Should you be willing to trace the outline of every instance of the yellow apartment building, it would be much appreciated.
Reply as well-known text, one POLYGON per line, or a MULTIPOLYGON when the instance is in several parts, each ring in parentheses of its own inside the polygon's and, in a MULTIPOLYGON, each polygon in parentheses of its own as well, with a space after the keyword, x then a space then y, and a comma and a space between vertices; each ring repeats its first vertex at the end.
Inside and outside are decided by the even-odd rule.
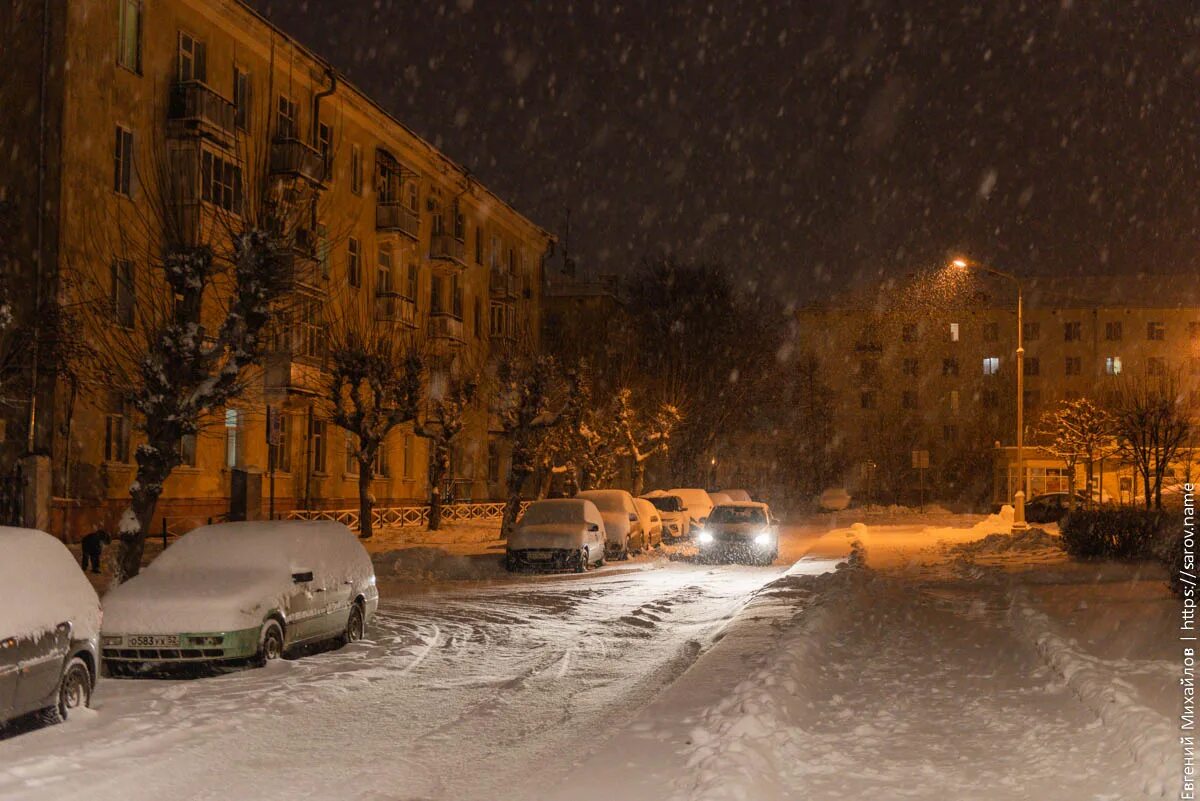
MULTIPOLYGON (((262 169, 286 191, 316 196, 313 217, 297 235, 293 266, 300 309, 278 332, 255 387, 185 446, 186 462, 168 479, 158 511, 172 529, 230 511, 231 499, 250 515, 265 514, 270 502, 269 462, 274 464, 274 509, 353 507, 357 501, 356 469, 347 455, 346 435, 314 411, 314 396, 323 365, 322 308, 349 299, 373 304, 378 320, 413 330, 440 359, 482 365, 525 331, 540 332, 544 260, 555 240, 345 80, 336 69, 237 0, 91 0, 65 3, 16 0, 0 10, 6 45, 0 55, 5 80, 0 87, 0 196, 11 218, 9 273, 16 326, 33 325, 48 299, 65 298, 62 279, 69 265, 109 284, 115 315, 148 300, 121 289, 143 264, 125 223, 152 215, 153 177, 167 167, 177 200, 189 204, 199 231, 218 213, 237 213, 251 169, 262 169), (268 460, 266 406, 281 411, 272 460, 268 460), (246 497, 233 498, 235 483, 248 487, 246 497)), ((5 373, 11 385, 36 383, 37 391, 3 407, 2 470, 22 469, 24 520, 72 538, 99 521, 111 526, 126 504, 139 436, 131 413, 105 392, 73 392, 44 347, 22 349, 5 373)), ((505 473, 505 447, 490 431, 485 397, 456 445, 451 492, 456 499, 484 499, 498 492, 505 473)), ((379 506, 419 503, 428 498, 426 442, 407 429, 390 436, 374 491, 379 506)))

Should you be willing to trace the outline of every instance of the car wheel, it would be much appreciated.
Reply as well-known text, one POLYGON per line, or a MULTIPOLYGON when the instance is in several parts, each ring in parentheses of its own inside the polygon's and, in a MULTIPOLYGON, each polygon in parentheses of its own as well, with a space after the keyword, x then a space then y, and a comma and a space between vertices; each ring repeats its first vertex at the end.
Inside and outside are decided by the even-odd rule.
POLYGON ((342 644, 349 644, 363 639, 365 635, 365 626, 364 615, 362 607, 359 603, 355 602, 351 607, 345 629, 341 639, 342 644))
POLYGON ((509 572, 516 572, 518 569, 518 564, 515 555, 510 552, 505 555, 505 569, 509 572))
POLYGON ((276 660, 282 657, 284 648, 284 640, 282 626, 275 620, 270 620, 264 625, 260 638, 260 645, 257 660, 259 667, 276 660))
POLYGON ((586 573, 590 557, 589 550, 585 547, 578 552, 578 562, 576 566, 576 573, 586 573))
POLYGON ((69 661, 61 679, 56 712, 60 720, 66 720, 73 709, 89 706, 92 689, 92 679, 91 674, 85 662, 78 656, 69 661))

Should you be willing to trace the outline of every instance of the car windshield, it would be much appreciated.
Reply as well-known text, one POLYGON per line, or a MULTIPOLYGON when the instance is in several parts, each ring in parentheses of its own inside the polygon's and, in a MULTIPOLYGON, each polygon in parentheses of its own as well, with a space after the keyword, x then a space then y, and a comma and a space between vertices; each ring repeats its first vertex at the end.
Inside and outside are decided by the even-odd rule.
POLYGON ((656 496, 647 498, 654 507, 661 512, 677 512, 682 511, 682 501, 676 496, 656 496))
POLYGON ((727 524, 766 524, 766 516, 760 507, 719 506, 713 510, 709 517, 709 522, 727 524))

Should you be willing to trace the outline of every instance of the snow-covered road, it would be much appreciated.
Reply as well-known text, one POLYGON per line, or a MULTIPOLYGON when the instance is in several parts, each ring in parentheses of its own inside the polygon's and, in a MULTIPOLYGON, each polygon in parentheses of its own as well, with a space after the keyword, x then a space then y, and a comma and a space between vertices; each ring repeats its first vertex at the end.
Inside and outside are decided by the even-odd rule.
MULTIPOLYGON (((579 754, 596 746, 603 735, 631 719, 704 650, 720 627, 760 589, 789 566, 784 560, 772 568, 706 566, 660 558, 584 576, 523 578, 512 582, 449 584, 430 591, 386 595, 367 642, 256 670, 191 681, 105 680, 96 694, 95 707, 67 723, 0 741, 0 798, 48 801, 86 796, 93 801, 155 799, 494 799, 539 796, 538 788, 560 783, 579 754)), ((797 558, 812 537, 794 529, 785 544, 785 554, 797 558)))

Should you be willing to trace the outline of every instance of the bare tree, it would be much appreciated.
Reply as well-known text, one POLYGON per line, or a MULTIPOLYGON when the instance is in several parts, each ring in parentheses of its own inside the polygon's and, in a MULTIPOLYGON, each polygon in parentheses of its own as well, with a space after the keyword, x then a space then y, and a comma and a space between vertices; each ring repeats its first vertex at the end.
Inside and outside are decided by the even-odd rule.
POLYGON ((1193 425, 1181 402, 1178 376, 1169 374, 1165 376, 1126 378, 1118 386, 1116 402, 1112 411, 1113 427, 1118 442, 1118 453, 1133 465, 1136 472, 1142 478, 1146 508, 1162 508, 1162 481, 1167 469, 1189 438, 1193 425))
POLYGON ((422 399, 423 359, 415 332, 398 323, 379 317, 371 302, 350 298, 333 306, 327 319, 326 370, 318 406, 329 420, 352 436, 355 444, 352 453, 358 465, 359 519, 360 538, 368 540, 373 534, 373 511, 375 500, 372 487, 380 452, 389 434, 399 426, 416 420, 422 399))
POLYGON ((632 471, 632 493, 636 496, 643 492, 647 460, 658 454, 665 454, 669 451, 671 434, 683 419, 678 407, 673 404, 664 402, 648 409, 646 403, 639 403, 631 389, 626 387, 618 390, 615 400, 615 431, 620 441, 618 452, 630 459, 632 471))
POLYGON ((522 487, 537 470, 537 452, 543 439, 559 420, 562 413, 565 386, 557 361, 549 356, 532 354, 527 351, 503 355, 497 366, 496 412, 502 433, 511 445, 510 465, 506 482, 507 497, 502 522, 501 537, 506 539, 520 512, 522 487))
POLYGON ((430 505, 428 517, 428 530, 440 530, 443 505, 443 483, 450 473, 452 448, 456 438, 466 425, 466 416, 478 395, 480 375, 472 370, 463 375, 450 375, 443 386, 431 380, 424 418, 414 426, 414 433, 429 440, 430 446, 429 461, 430 505))

